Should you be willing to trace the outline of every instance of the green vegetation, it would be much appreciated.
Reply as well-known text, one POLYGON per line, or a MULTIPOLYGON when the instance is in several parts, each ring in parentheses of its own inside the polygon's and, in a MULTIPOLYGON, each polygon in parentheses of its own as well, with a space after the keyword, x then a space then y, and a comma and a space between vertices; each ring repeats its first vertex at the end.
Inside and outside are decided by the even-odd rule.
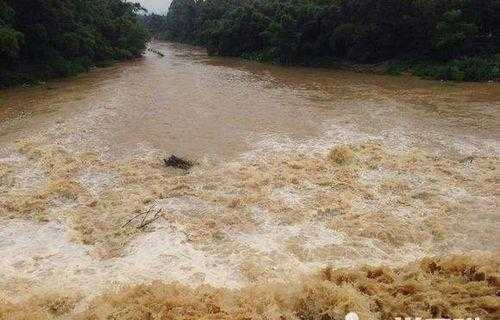
POLYGON ((375 63, 391 60, 390 72, 410 71, 417 75, 441 79, 480 81, 499 78, 499 57, 495 55, 500 51, 500 1, 495 0, 271 0, 174 0, 166 17, 154 16, 148 26, 158 38, 206 46, 210 54, 240 57, 283 64, 318 65, 335 65, 339 62, 360 63, 375 63))
POLYGON ((0 86, 25 83, 56 77, 71 76, 87 70, 92 66, 109 65, 110 61, 129 59, 140 56, 145 49, 148 38, 147 30, 139 23, 136 13, 142 9, 139 5, 118 0, 0 0, 0 86))
POLYGON ((500 78, 500 56, 495 57, 469 57, 461 59, 455 59, 443 62, 444 61, 420 60, 400 61, 391 65, 387 69, 387 73, 397 75, 408 71, 415 75, 426 78, 459 81, 480 81, 491 80, 500 78))

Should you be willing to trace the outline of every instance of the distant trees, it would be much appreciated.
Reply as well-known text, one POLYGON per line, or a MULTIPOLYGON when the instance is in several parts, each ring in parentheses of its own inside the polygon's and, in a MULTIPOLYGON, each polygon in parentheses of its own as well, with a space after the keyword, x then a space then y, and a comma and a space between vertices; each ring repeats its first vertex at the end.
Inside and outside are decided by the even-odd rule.
POLYGON ((13 24, 14 24, 15 14, 14 10, 10 7, 4 2, 0 0, 0 55, 1 61, 7 62, 11 61, 17 57, 21 48, 24 43, 24 35, 20 32, 14 29, 13 24))
POLYGON ((167 16, 153 13, 151 14, 138 16, 139 19, 142 25, 148 29, 152 37, 159 39, 164 39, 167 32, 167 16))
POLYGON ((73 75, 86 70, 92 65, 104 63, 108 61, 128 59, 141 55, 148 39, 148 34, 145 28, 138 23, 136 13, 142 9, 139 5, 118 0, 0 0, 0 85, 19 83, 36 79, 73 75))
POLYGON ((430 60, 443 62, 477 56, 488 61, 482 66, 491 70, 490 76, 498 75, 499 60, 492 58, 500 50, 500 1, 496 0, 213 0, 174 0, 167 17, 163 38, 206 46, 212 54, 238 56, 286 64, 302 64, 311 65, 330 60, 342 60, 364 63, 370 63, 391 60, 430 60))
POLYGON ((177 40, 184 42, 189 42, 197 37, 198 22, 199 12, 199 8, 194 0, 173 0, 167 14, 167 33, 172 34, 175 32, 177 40))

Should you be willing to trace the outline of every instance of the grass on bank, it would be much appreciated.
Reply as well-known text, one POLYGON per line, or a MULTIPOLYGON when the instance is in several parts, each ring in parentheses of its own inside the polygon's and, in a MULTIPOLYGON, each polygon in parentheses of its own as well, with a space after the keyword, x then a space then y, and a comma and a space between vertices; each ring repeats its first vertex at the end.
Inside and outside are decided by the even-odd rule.
POLYGON ((443 62, 428 60, 405 60, 393 63, 386 69, 387 73, 394 75, 399 75, 406 72, 424 78, 451 81, 461 81, 476 82, 496 80, 500 78, 500 54, 493 57, 474 57, 452 60, 447 62, 443 62))

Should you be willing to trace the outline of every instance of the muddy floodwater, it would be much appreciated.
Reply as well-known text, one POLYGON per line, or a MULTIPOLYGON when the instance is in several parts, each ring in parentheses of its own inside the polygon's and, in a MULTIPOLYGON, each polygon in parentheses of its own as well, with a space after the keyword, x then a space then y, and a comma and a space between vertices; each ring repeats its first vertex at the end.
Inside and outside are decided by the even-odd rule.
POLYGON ((117 288, 159 280, 167 282, 175 281, 194 287, 205 284, 227 288, 240 288, 263 281, 289 282, 327 267, 356 267, 363 264, 398 266, 425 257, 457 254, 496 254, 500 245, 500 217, 498 208, 500 137, 500 87, 498 83, 452 83, 342 71, 266 65, 238 59, 210 57, 201 49, 175 44, 153 42, 151 46, 165 54, 165 58, 149 51, 142 59, 92 71, 76 78, 48 82, 40 86, 0 90, 0 298, 15 303, 41 292, 70 292, 75 298, 75 312, 81 312, 94 297, 117 288), (165 167, 162 160, 173 153, 196 163, 189 171, 165 167))

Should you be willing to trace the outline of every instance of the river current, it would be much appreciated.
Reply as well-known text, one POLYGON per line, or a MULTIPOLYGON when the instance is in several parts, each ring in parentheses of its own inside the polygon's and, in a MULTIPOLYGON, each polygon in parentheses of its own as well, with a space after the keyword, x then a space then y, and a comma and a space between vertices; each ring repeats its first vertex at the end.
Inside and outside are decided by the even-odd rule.
POLYGON ((150 45, 165 54, 164 58, 150 51, 143 58, 69 79, 60 80, 29 88, 22 87, 0 91, 0 292, 2 297, 16 301, 42 290, 68 290, 79 293, 83 304, 94 296, 118 286, 155 280, 176 281, 192 286, 208 284, 218 287, 240 288, 259 281, 296 279, 327 266, 346 267, 366 264, 400 265, 425 256, 498 252, 500 221, 498 213, 498 157, 500 153, 500 86, 496 83, 453 83, 334 70, 276 66, 229 58, 210 57, 201 49, 184 45, 157 42, 150 45), (163 167, 163 159, 173 154, 190 160, 196 164, 189 172, 163 167))

